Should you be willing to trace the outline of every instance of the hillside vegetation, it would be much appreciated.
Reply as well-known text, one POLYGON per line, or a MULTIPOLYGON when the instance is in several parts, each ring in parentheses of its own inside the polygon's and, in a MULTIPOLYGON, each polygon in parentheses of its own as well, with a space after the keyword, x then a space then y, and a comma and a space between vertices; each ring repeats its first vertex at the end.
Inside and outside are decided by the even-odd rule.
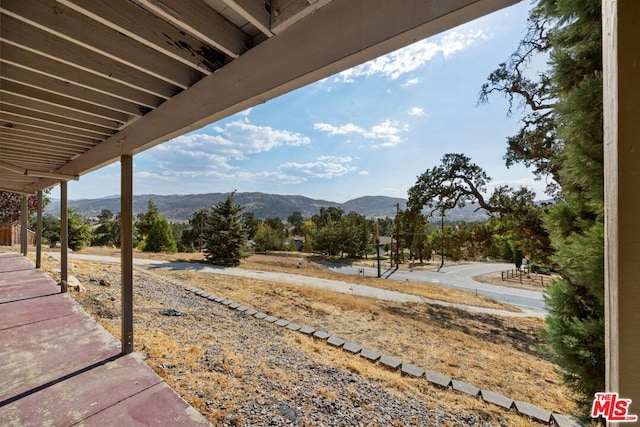
MULTIPOLYGON (((294 212, 299 211, 305 219, 318 213, 321 207, 337 207, 343 209, 345 213, 353 211, 370 218, 395 217, 397 203, 402 211, 406 208, 406 199, 383 196, 365 196, 350 200, 343 203, 311 198, 299 195, 282 195, 253 192, 245 193, 235 193, 234 202, 244 207, 246 211, 254 214, 257 219, 276 218, 285 219, 294 212)), ((210 193, 206 194, 172 195, 134 195, 134 215, 145 212, 150 199, 154 201, 160 214, 164 215, 169 221, 180 222, 188 220, 196 210, 208 208, 226 198, 229 193, 210 193)), ((76 213, 88 217, 97 217, 104 208, 116 213, 120 211, 120 197, 105 197, 107 198, 70 200, 68 204, 76 213)), ((486 220, 486 216, 482 211, 474 212, 476 206, 471 205, 461 209, 455 209, 447 213, 448 220, 486 220)), ((45 209, 46 214, 59 215, 59 200, 54 200, 45 209)))

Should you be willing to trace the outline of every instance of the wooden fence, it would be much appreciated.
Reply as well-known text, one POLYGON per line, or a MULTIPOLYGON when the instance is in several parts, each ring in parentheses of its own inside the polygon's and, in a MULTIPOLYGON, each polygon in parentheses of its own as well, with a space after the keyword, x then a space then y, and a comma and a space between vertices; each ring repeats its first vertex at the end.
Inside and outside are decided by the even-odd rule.
MULTIPOLYGON (((13 224, 8 226, 0 227, 0 246, 5 246, 20 245, 20 234, 21 228, 19 224, 13 224)), ((33 246, 35 245, 35 232, 28 230, 27 233, 27 244, 33 246)))
POLYGON ((544 287, 550 283, 552 276, 532 273, 530 273, 528 269, 512 269, 510 270, 505 270, 501 271, 501 277, 502 281, 509 281, 509 279, 518 279, 520 283, 523 283, 523 277, 526 278, 527 282, 532 284, 537 285, 544 287))

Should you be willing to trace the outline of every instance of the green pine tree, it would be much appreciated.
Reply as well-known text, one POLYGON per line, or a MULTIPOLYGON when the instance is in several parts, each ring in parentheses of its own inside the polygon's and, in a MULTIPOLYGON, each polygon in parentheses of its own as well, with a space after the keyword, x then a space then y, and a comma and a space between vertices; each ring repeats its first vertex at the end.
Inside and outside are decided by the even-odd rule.
POLYGON ((138 214, 135 226, 140 236, 140 239, 144 240, 148 235, 153 225, 159 217, 158 209, 154 201, 150 199, 148 202, 148 208, 146 212, 138 214))
POLYGON ((78 251, 89 245, 92 239, 92 232, 86 218, 74 212, 70 207, 68 210, 68 247, 74 251, 78 251))
POLYGON ((504 94, 511 104, 514 99, 523 99, 525 114, 521 131, 508 140, 507 166, 518 162, 535 168, 536 176, 550 178, 549 192, 556 200, 544 216, 544 224, 555 252, 552 258, 562 276, 544 291, 548 314, 543 335, 546 341, 543 351, 558 365, 561 376, 576 394, 575 398, 583 419, 589 418, 590 403, 596 391, 604 391, 605 357, 604 334, 604 209, 601 0, 538 0, 530 15, 528 31, 514 55, 489 76, 488 82, 481 89, 480 102, 486 101, 489 94, 496 92, 504 94), (549 57, 549 71, 534 77, 524 69, 538 53, 549 57))
POLYGON ((177 245, 171 228, 168 222, 164 216, 159 216, 153 223, 146 238, 145 245, 143 250, 147 252, 168 252, 173 253, 177 252, 177 245))
POLYGON ((235 266, 239 265, 241 259, 246 256, 246 235, 241 216, 243 208, 233 203, 235 190, 227 198, 213 206, 206 220, 205 237, 205 256, 208 261, 214 264, 226 266, 235 266))
POLYGON ((604 332, 604 197, 603 122, 601 39, 601 0, 583 0, 579 2, 566 0, 543 0, 538 5, 539 14, 554 19, 555 25, 549 35, 551 44, 552 88, 557 101, 555 108, 558 120, 558 135, 563 147, 558 156, 559 175, 563 199, 550 209, 546 221, 555 253, 554 260, 560 268, 562 279, 554 282, 546 293, 546 301, 549 309, 544 336, 548 344, 546 351, 558 365, 565 381, 576 393, 576 400, 586 420, 595 391, 604 391, 605 357, 604 332))

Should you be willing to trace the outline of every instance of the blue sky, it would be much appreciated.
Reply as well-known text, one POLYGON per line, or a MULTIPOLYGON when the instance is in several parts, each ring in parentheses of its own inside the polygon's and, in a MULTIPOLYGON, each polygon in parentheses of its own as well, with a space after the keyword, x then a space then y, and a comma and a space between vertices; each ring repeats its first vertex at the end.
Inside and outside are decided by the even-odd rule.
MULTIPOLYGON (((436 166, 444 153, 463 152, 488 172, 494 185, 528 185, 543 199, 544 183, 534 181, 532 173, 523 167, 505 168, 503 159, 507 137, 515 133, 518 127, 518 110, 511 119, 506 116, 507 102, 495 95, 488 104, 477 106, 478 93, 487 76, 514 51, 524 32, 529 3, 525 1, 449 31, 435 36, 272 100, 151 149, 134 157, 134 194, 187 194, 236 191, 256 191, 280 194, 295 194, 339 202, 366 195, 407 196, 407 190, 426 169, 436 166)), ((70 199, 93 198, 119 194, 119 163, 80 177, 80 181, 68 183, 70 199)), ((57 190, 51 195, 58 198, 57 190)))

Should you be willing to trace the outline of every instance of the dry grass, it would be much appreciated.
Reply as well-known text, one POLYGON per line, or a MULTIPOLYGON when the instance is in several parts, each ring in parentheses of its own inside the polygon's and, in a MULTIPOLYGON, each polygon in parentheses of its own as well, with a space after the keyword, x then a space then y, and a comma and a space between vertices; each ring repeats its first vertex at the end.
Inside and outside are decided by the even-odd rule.
MULTIPOLYGON (((476 295, 463 291, 445 288, 430 283, 393 280, 369 277, 353 276, 332 272, 322 264, 318 263, 317 256, 295 252, 294 253, 260 254, 253 255, 243 260, 240 267, 247 269, 289 273, 329 279, 415 295, 430 299, 453 303, 517 312, 521 311, 516 307, 498 302, 482 295, 476 295)), ((153 259, 176 262, 200 262, 204 259, 201 253, 181 253, 177 254, 136 252, 133 257, 140 258, 153 259)), ((110 248, 88 247, 78 253, 83 254, 103 255, 119 257, 120 253, 119 249, 110 248)))
MULTIPOLYGON (((569 398, 570 392, 561 383, 550 362, 539 354, 541 320, 530 318, 517 319, 472 314, 447 308, 422 304, 394 303, 277 283, 190 272, 153 269, 158 273, 294 322, 329 330, 331 334, 418 365, 426 369, 440 372, 516 399, 530 402, 552 411, 569 414, 576 409, 569 398)), ((290 381, 290 373, 254 360, 248 361, 233 352, 233 341, 222 339, 205 326, 206 318, 198 313, 190 313, 191 324, 157 325, 157 316, 150 315, 160 308, 155 301, 136 298, 136 349, 145 353, 151 366, 192 405, 208 416, 214 424, 222 421, 227 414, 218 410, 209 410, 207 402, 211 399, 225 399, 229 411, 252 376, 246 376, 246 367, 251 366, 253 376, 257 370, 284 384, 290 381), (199 343, 217 341, 225 357, 225 363, 212 369, 203 367, 204 355, 199 343)), ((287 338, 290 344, 314 356, 322 362, 343 367, 370 379, 392 386, 399 395, 418 393, 428 403, 449 408, 472 411, 488 420, 507 419, 510 425, 527 425, 523 418, 505 413, 476 399, 438 389, 380 368, 359 357, 336 350, 295 333, 290 333, 287 338)), ((112 334, 119 336, 119 320, 95 311, 105 311, 105 303, 91 305, 91 294, 76 294, 87 310, 92 312, 112 334)), ((94 264, 74 260, 73 274, 99 276, 101 271, 117 271, 119 266, 94 264)), ((332 390, 319 389, 318 393, 331 400, 332 390)), ((111 310, 117 311, 119 296, 114 294, 111 310)))
POLYGON ((516 319, 473 314, 458 310, 418 303, 396 303, 277 283, 211 275, 204 276, 194 272, 179 272, 155 269, 158 273, 274 315, 290 321, 328 330, 332 334, 375 350, 386 352, 405 361, 467 381, 480 387, 499 392, 515 399, 531 402, 547 409, 563 413, 574 406, 567 398, 568 393, 553 370, 553 365, 538 353, 537 346, 541 343, 539 333, 544 321, 534 318, 516 319))
POLYGON ((448 412, 454 412, 458 410, 470 412, 479 416, 493 425, 497 425, 506 422, 508 426, 522 427, 531 425, 530 421, 523 417, 501 410, 494 406, 487 404, 476 398, 458 393, 454 393, 429 385, 422 381, 417 381, 412 377, 401 376, 397 373, 380 367, 376 367, 370 362, 360 357, 351 355, 343 351, 338 351, 328 346, 322 342, 291 333, 288 340, 291 346, 296 346, 313 355, 319 362, 349 370, 370 380, 379 383, 392 385, 395 395, 400 398, 407 399, 417 395, 421 397, 431 408, 446 407, 448 412))
POLYGON ((241 268, 292 273, 348 282, 382 289, 396 291, 442 301, 516 312, 521 311, 517 308, 506 304, 500 303, 490 298, 480 295, 475 295, 468 292, 444 288, 430 283, 406 281, 358 276, 353 276, 332 272, 322 265, 315 262, 313 257, 266 255, 254 255, 242 261, 241 268))

